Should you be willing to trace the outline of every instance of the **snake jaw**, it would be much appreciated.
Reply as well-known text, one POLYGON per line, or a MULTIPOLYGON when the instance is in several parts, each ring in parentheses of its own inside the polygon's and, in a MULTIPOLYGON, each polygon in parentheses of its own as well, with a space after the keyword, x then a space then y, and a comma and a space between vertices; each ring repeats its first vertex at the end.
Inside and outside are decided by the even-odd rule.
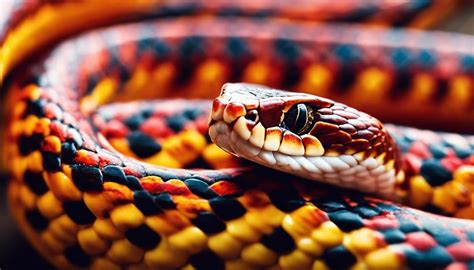
POLYGON ((392 195, 396 184, 397 167, 385 166, 390 163, 396 163, 397 155, 391 138, 378 120, 364 113, 330 100, 306 94, 290 93, 250 84, 225 84, 219 97, 214 99, 209 132, 212 141, 231 154, 251 160, 257 163, 313 180, 321 181, 340 186, 374 193, 386 198, 395 199, 392 195), (284 121, 298 121, 287 116, 294 112, 297 105, 299 112, 312 113, 305 119, 313 121, 306 129, 299 127, 295 130, 307 130, 303 135, 291 130, 293 122, 285 124, 284 121))

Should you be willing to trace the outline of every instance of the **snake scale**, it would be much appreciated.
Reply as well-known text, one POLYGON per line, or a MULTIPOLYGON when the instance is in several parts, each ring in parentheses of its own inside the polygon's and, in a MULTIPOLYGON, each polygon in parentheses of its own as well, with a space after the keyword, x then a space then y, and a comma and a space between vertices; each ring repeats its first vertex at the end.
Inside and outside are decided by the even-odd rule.
POLYGON ((2 153, 10 175, 8 190, 10 206, 19 226, 36 250, 57 269, 445 269, 455 270, 474 269, 474 185, 474 136, 384 124, 364 111, 387 122, 468 133, 474 131, 474 38, 466 35, 392 28, 386 26, 428 27, 449 12, 458 1, 153 1, 30 1, 2 2, 6 16, 0 18, 3 110, 7 121, 2 153), (293 88, 296 92, 276 91, 293 88), (212 103, 206 99, 218 96, 212 103))

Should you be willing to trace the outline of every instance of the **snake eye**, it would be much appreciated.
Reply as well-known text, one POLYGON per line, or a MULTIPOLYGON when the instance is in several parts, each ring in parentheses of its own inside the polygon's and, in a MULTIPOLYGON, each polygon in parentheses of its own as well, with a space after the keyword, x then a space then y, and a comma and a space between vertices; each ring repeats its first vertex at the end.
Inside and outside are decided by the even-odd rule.
POLYGON ((314 123, 314 119, 313 108, 306 104, 301 103, 292 106, 285 114, 282 123, 281 122, 282 127, 287 129, 299 135, 301 135, 309 131, 312 127, 314 123))

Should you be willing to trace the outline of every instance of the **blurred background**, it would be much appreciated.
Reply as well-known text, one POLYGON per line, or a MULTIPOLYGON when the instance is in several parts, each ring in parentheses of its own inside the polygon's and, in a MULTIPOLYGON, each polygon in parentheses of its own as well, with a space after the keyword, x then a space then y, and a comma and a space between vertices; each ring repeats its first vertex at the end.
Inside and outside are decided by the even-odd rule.
MULTIPOLYGON (((7 177, 4 173, 0 172, 0 258, 0 270, 21 269, 49 269, 51 268, 29 245, 20 233, 13 221, 6 203, 6 183, 7 177)), ((466 7, 454 14, 447 20, 436 28, 437 29, 445 31, 465 33, 474 35, 474 3, 470 7, 466 7)))

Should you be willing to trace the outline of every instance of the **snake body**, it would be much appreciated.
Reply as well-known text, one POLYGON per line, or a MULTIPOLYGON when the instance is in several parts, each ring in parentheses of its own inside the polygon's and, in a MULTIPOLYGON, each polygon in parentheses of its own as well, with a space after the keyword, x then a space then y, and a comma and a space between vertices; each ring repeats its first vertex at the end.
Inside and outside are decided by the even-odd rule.
POLYGON ((382 124, 363 110, 385 120, 433 128, 442 128, 473 132, 474 38, 463 35, 316 23, 312 20, 362 21, 375 24, 404 24, 425 27, 436 13, 444 13, 447 0, 424 4, 372 2, 370 8, 355 1, 346 8, 302 1, 300 5, 223 3, 130 1, 98 13, 96 8, 111 5, 107 0, 96 4, 92 1, 47 3, 26 1, 12 4, 10 17, 0 22, 4 52, 1 59, 9 93, 5 102, 8 122, 4 153, 11 177, 8 194, 13 214, 31 244, 54 266, 63 269, 195 269, 474 269, 474 191, 474 136, 382 124), (35 61, 18 65, 28 55, 66 35, 89 27, 130 20, 139 17, 168 17, 155 20, 109 27, 68 39, 35 61), (49 28, 62 11, 66 23, 43 35, 36 45, 25 44, 25 37, 49 28), (253 84, 226 84, 212 104, 199 98, 215 97, 225 82, 245 81, 253 84), (232 154, 264 164, 260 166, 238 159, 218 148, 213 142, 232 154), (90 12, 90 23, 77 19, 90 12), (273 89, 294 89, 301 92, 286 92, 273 89), (169 99, 184 96, 194 101, 169 99))

